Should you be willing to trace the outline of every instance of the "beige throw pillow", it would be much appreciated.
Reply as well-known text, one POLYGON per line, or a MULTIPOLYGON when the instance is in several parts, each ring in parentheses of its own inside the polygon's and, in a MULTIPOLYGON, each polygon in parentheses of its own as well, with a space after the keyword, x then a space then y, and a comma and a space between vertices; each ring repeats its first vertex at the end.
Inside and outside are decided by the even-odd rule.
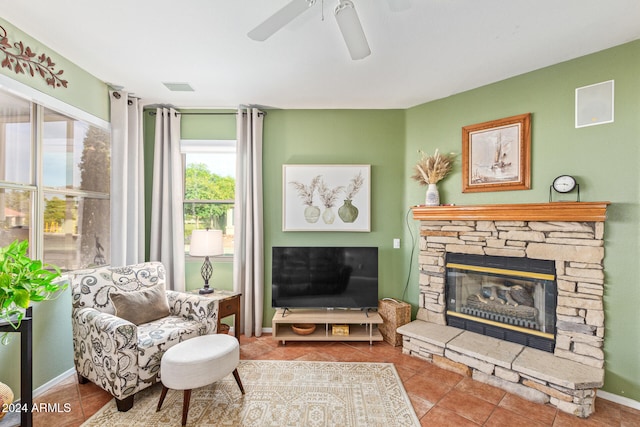
POLYGON ((115 309, 115 315, 138 325, 162 318, 169 315, 170 311, 166 296, 165 290, 163 285, 158 285, 143 290, 130 292, 111 292, 110 297, 115 309))

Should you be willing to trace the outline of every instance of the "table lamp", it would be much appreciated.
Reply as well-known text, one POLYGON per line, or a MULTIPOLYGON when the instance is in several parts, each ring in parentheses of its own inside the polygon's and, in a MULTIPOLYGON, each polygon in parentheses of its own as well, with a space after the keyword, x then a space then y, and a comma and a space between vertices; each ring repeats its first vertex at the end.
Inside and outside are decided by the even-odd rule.
POLYGON ((199 290, 199 294, 206 294, 213 293, 214 289, 209 287, 209 281, 212 275, 212 265, 208 257, 223 254, 223 235, 221 230, 213 230, 208 229, 204 230, 193 230, 191 237, 190 248, 190 255, 197 257, 205 257, 204 263, 201 269, 201 274, 204 281, 204 287, 199 290))

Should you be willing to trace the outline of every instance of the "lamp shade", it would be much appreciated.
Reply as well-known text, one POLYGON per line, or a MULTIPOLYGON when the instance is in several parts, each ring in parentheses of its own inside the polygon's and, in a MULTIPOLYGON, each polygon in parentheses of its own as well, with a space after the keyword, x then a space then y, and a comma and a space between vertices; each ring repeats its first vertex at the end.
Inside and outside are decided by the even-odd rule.
POLYGON ((212 256, 224 254, 223 243, 223 234, 221 230, 193 230, 191 237, 190 248, 190 256, 212 256))
POLYGON ((366 58, 371 52, 367 40, 353 3, 349 0, 341 0, 334 12, 336 20, 346 44, 352 59, 356 60, 366 58))

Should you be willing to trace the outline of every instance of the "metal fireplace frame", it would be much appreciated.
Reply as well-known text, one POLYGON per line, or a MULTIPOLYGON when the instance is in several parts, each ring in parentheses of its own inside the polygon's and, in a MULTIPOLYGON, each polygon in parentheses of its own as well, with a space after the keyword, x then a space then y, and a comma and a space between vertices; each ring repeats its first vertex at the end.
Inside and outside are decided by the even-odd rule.
POLYGON ((445 257, 446 274, 445 297, 447 305, 446 318, 447 325, 508 341, 553 353, 555 346, 555 329, 557 298, 557 288, 555 270, 555 265, 554 261, 495 256, 451 253, 447 253, 445 257), (497 277, 502 276, 501 272, 512 272, 513 277, 524 277, 528 275, 545 278, 544 301, 547 331, 543 331, 512 325, 497 319, 490 319, 463 313, 451 309, 452 304, 456 304, 456 295, 452 295, 454 284, 449 282, 452 269, 458 270, 467 267, 475 273, 492 275, 497 272, 497 277))

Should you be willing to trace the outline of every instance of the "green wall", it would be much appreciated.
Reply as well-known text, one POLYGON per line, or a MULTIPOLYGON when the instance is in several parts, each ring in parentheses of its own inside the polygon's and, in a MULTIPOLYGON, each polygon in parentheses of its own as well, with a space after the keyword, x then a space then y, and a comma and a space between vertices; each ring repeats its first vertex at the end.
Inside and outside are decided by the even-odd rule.
MULTIPOLYGON (((275 245, 339 245, 380 246, 380 296, 401 298, 406 282, 404 275, 402 250, 392 249, 392 238, 401 236, 406 209, 402 201, 402 191, 398 185, 403 176, 404 142, 404 110, 268 110, 264 123, 263 171, 264 179, 265 273, 265 311, 263 325, 269 327, 274 312, 271 307, 271 247, 275 245), (370 233, 342 232, 282 232, 282 164, 370 164, 372 177, 372 220, 370 233)), ((181 134, 183 139, 235 139, 235 116, 199 115, 184 114, 182 118, 181 134)), ((227 290, 232 288, 232 266, 229 262, 214 262, 213 285, 227 290)), ((199 271, 202 260, 186 262, 187 289, 195 289, 203 285, 199 271)), ((152 138, 147 136, 147 143, 152 144, 152 138)), ((152 129, 152 122, 146 128, 152 129)))
MULTIPOLYGON (((640 323, 639 249, 640 235, 639 230, 640 136, 640 40, 628 44, 526 74, 407 110, 405 168, 411 169, 417 159, 416 150, 421 149, 431 152, 435 149, 461 152, 461 127, 528 112, 532 113, 532 152, 531 173, 532 185, 530 190, 462 194, 460 161, 455 171, 440 184, 442 203, 462 204, 548 202, 550 182, 560 174, 572 174, 580 185, 581 201, 611 201, 605 228, 605 304, 606 320, 605 343, 606 377, 604 390, 640 402, 640 323), (576 88, 612 79, 615 80, 615 123, 576 129, 574 125, 574 97, 576 88)), ((423 203, 425 189, 405 177, 405 206, 423 203)), ((417 279, 412 276, 411 303, 417 303, 417 279)), ((405 257, 410 256, 405 246, 405 257)))
POLYGON ((264 226, 265 300, 263 325, 270 327, 274 311, 271 307, 271 246, 306 245, 330 246, 334 245, 379 246, 379 296, 401 298, 406 279, 403 273, 404 258, 401 249, 392 249, 393 238, 401 237, 404 217, 407 208, 403 202, 404 110, 270 110, 265 118, 263 155, 264 181, 264 226), (282 164, 371 164, 371 232, 282 232, 282 168, 282 164))

